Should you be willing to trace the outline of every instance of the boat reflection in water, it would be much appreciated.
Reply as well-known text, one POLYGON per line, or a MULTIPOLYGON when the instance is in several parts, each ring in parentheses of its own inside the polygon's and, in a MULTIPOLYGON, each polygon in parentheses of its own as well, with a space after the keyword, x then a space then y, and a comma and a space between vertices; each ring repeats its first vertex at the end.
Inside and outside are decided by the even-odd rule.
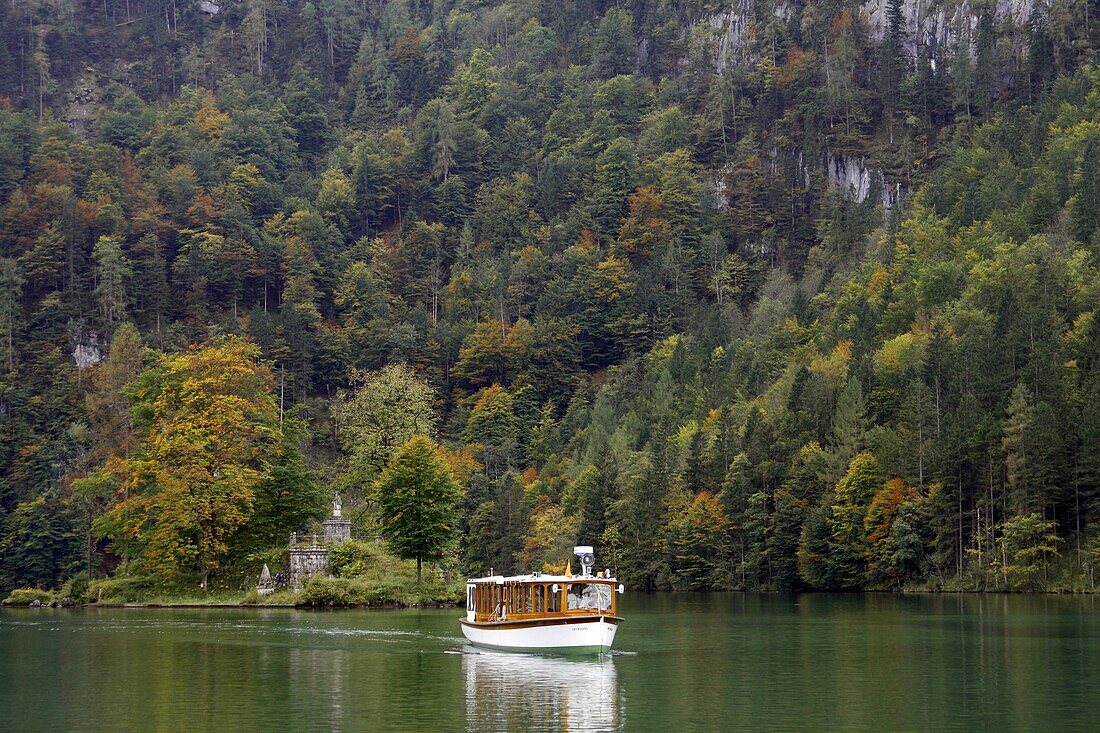
POLYGON ((613 659, 606 655, 587 660, 493 651, 468 646, 464 648, 462 662, 466 685, 467 731, 527 730, 532 731, 616 731, 622 728, 624 707, 613 659))

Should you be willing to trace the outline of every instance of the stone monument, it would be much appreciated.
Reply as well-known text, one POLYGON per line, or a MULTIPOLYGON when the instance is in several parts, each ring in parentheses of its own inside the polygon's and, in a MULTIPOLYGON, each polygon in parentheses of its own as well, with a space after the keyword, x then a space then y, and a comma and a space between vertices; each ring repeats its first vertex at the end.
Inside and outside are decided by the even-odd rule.
POLYGON ((260 576, 257 588, 259 595, 264 596, 272 594, 275 589, 275 583, 273 577, 267 564, 265 562, 260 576))
POLYGON ((308 579, 315 576, 328 576, 328 548, 319 543, 317 535, 312 535, 309 542, 299 541, 297 533, 292 533, 290 540, 290 545, 288 550, 289 560, 289 574, 288 583, 290 588, 299 591, 308 579))
POLYGON ((338 491, 334 496, 332 503, 332 514, 323 522, 324 530, 324 543, 329 544, 337 544, 349 541, 351 537, 351 520, 342 517, 342 505, 338 491))

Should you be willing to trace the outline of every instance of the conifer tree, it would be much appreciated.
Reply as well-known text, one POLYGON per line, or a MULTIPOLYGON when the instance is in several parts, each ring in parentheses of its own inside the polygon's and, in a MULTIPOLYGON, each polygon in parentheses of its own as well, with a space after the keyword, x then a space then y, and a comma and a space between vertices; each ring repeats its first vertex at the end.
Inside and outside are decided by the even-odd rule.
POLYGON ((833 582, 842 588, 857 589, 863 585, 868 547, 865 530, 865 515, 882 481, 879 465, 873 454, 862 451, 853 458, 846 474, 837 485, 835 500, 828 524, 830 532, 829 560, 834 572, 833 582))
POLYGON ((1005 455, 1006 481, 1010 508, 1016 514, 1021 515, 1033 512, 1043 514, 1056 502, 1062 489, 1060 482, 1062 475, 1062 442, 1057 421, 1048 403, 1036 403, 1025 385, 1020 382, 1012 392, 1004 421, 1002 445, 1005 455))
POLYGON ((850 376, 838 397, 833 419, 832 436, 830 442, 830 451, 832 474, 838 480, 848 468, 850 462, 863 445, 866 426, 866 408, 862 388, 858 379, 850 376))
POLYGON ((23 278, 17 262, 10 258, 1 258, 0 263, 0 328, 0 336, 3 340, 4 362, 8 374, 14 372, 17 357, 16 334, 20 326, 19 313, 19 304, 22 296, 23 278))
POLYGON ((132 269, 129 260, 123 252, 120 241, 112 237, 102 236, 97 241, 92 253, 96 263, 95 275, 96 285, 94 293, 99 305, 101 318, 107 327, 111 328, 126 318, 128 301, 127 290, 127 283, 132 273, 132 269))
POLYGON ((906 30, 903 12, 904 6, 903 0, 886 0, 886 25, 879 62, 880 66, 880 94, 892 141, 894 120, 899 110, 901 98, 901 91, 907 70, 906 47, 906 30))

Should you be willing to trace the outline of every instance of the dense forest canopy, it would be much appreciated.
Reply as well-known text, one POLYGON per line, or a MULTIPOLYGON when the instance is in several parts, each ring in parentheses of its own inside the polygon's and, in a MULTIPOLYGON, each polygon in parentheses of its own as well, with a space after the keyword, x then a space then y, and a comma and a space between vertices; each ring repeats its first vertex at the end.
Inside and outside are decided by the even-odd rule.
MULTIPOLYGON (((637 2, 257 0, 105 0, 93 3, 18 1, 0 9, 0 588, 58 584, 80 572, 186 574, 255 572, 256 558, 324 514, 324 494, 338 486, 365 525, 381 521, 377 492, 420 474, 459 505, 448 540, 406 551, 465 572, 536 569, 564 560, 573 541, 585 541, 635 589, 760 589, 941 587, 1093 589, 1100 552, 1100 80, 1097 0, 932 2, 637 2)), ((384 526, 399 552, 408 538, 384 526)))

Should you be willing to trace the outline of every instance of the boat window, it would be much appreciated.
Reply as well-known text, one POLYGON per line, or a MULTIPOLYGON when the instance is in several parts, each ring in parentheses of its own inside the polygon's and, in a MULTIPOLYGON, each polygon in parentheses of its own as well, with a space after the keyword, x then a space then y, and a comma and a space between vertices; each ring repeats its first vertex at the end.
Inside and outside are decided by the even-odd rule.
POLYGON ((611 606, 611 589, 610 585, 593 583, 577 584, 569 584, 568 592, 567 609, 572 610, 592 610, 609 611, 611 606))
POLYGON ((544 599, 545 587, 541 585, 533 586, 534 596, 534 613, 543 613, 545 609, 544 599))
POLYGON ((547 588, 547 612, 552 613, 557 613, 561 611, 560 596, 561 596, 560 592, 554 593, 552 588, 547 588))
POLYGON ((467 606, 467 611, 475 611, 475 590, 472 586, 467 588, 468 593, 467 606))

